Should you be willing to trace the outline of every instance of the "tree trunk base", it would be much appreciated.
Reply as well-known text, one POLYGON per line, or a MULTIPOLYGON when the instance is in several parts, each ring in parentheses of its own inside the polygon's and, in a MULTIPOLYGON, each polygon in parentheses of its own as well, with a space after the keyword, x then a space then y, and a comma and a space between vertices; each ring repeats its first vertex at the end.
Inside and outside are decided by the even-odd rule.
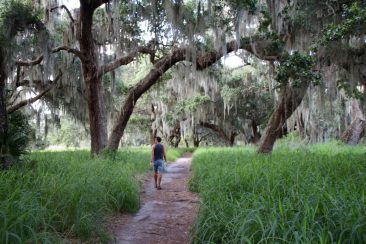
POLYGON ((364 133, 363 133, 365 129, 366 125, 366 121, 360 118, 355 118, 350 125, 342 135, 341 138, 341 140, 345 143, 349 145, 357 145, 359 142, 364 133))

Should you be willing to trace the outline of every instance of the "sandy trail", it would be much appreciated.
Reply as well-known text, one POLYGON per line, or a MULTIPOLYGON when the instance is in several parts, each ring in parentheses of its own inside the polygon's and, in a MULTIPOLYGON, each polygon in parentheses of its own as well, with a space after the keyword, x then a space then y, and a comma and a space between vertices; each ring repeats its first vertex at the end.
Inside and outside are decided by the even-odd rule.
POLYGON ((154 182, 152 172, 149 177, 145 182, 141 194, 141 209, 135 214, 123 214, 113 219, 110 231, 114 234, 115 238, 112 243, 132 244, 165 243, 163 244, 184 243, 190 243, 189 234, 190 230, 194 223, 197 214, 198 206, 198 198, 196 194, 189 192, 187 183, 190 173, 189 169, 191 160, 191 155, 187 154, 175 162, 168 165, 167 170, 168 172, 163 175, 161 186, 163 190, 158 190, 154 188, 154 182))

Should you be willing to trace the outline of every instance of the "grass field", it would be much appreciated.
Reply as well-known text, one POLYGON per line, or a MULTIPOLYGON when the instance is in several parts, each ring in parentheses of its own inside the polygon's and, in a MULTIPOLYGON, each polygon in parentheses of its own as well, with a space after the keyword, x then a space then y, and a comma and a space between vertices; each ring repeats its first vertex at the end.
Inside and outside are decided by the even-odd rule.
MULTIPOLYGON (((27 163, 12 168, 11 170, 0 172, 0 243, 58 243, 64 240, 76 238, 98 240, 102 242, 108 240, 105 231, 101 228, 105 216, 114 212, 135 212, 139 206, 139 185, 134 176, 145 172, 149 169, 150 151, 147 147, 146 149, 129 149, 119 152, 113 160, 105 158, 91 160, 89 151, 37 152, 31 153, 29 157, 32 163, 27 163)), ((174 160, 183 152, 172 149, 168 149, 168 160, 174 160)))
POLYGON ((366 201, 365 197, 366 183, 366 147, 349 147, 333 142, 333 143, 296 147, 292 149, 282 146, 278 147, 271 156, 261 156, 256 154, 254 148, 219 148, 199 149, 194 154, 190 184, 191 189, 199 192, 202 202, 198 218, 193 230, 193 237, 194 243, 346 243, 366 243, 366 201))

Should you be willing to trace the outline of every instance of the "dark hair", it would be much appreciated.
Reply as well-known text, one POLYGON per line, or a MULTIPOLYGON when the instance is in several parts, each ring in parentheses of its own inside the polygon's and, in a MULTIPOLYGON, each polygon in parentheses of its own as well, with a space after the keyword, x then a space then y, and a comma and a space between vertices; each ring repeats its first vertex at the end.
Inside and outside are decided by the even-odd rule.
POLYGON ((161 137, 155 137, 159 143, 162 141, 161 137))

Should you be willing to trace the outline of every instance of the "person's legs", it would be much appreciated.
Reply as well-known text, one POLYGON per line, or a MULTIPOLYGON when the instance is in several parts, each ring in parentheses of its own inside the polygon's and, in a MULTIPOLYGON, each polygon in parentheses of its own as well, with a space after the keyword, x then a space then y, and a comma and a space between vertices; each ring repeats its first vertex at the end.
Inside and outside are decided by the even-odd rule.
POLYGON ((157 183, 158 181, 157 188, 159 191, 161 188, 160 184, 161 186, 162 173, 159 172, 157 178, 157 183))
POLYGON ((154 174, 155 188, 159 187, 158 186, 158 170, 159 164, 156 162, 154 162, 154 174))
POLYGON ((158 164, 157 173, 158 171, 157 178, 157 189, 160 190, 161 188, 161 184, 163 169, 163 162, 162 160, 158 160, 158 164))
POLYGON ((154 174, 155 188, 159 187, 158 186, 157 184, 158 180, 158 174, 156 171, 154 174))

